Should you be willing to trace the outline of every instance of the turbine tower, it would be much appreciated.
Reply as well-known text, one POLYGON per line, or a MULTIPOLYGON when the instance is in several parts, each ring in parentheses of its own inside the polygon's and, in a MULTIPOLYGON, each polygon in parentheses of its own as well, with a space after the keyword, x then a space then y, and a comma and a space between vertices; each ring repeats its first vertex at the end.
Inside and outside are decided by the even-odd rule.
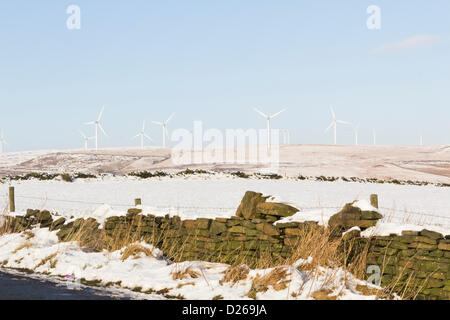
POLYGON ((270 134, 271 136, 270 125, 270 120, 278 116, 283 112, 287 110, 286 109, 282 109, 282 110, 270 116, 265 114, 256 108, 254 108, 254 110, 266 119, 267 125, 267 149, 270 150, 271 146, 271 139, 270 134))
POLYGON ((377 144, 376 137, 377 139, 375 128, 373 131, 373 145, 376 145, 377 144))
POLYGON ((425 145, 423 143, 423 135, 420 135, 420 143, 419 141, 420 145, 421 146, 425 145))
POLYGON ((98 150, 98 130, 99 128, 106 137, 107 135, 102 126, 100 123, 104 110, 104 106, 103 106, 97 119, 97 120, 90 122, 86 122, 85 125, 95 125, 95 148, 97 152, 98 150))
POLYGON ((333 126, 334 130, 334 143, 336 146, 337 142, 337 124, 343 124, 350 125, 350 123, 345 121, 339 120, 336 119, 336 115, 332 106, 331 105, 330 109, 333 119, 331 123, 327 129, 326 128, 325 133, 329 131, 333 126))
POLYGON ((356 146, 358 145, 358 141, 359 127, 360 126, 358 123, 358 125, 354 127, 355 140, 355 144, 356 146))
POLYGON ((166 148, 166 136, 169 137, 169 134, 167 129, 167 125, 169 121, 173 118, 174 114, 172 114, 166 121, 162 122, 152 121, 153 123, 161 126, 162 128, 162 140, 163 144, 162 147, 165 148, 166 148))
POLYGON ((284 129, 283 132, 283 144, 288 145, 290 145, 290 130, 288 129, 284 129))
POLYGON ((84 149, 87 150, 88 150, 88 144, 89 140, 91 140, 95 138, 93 137, 87 137, 87 136, 83 131, 79 131, 84 140, 84 149))
POLYGON ((4 152, 3 151, 4 145, 8 144, 7 143, 5 139, 4 140, 4 135, 3 130, 1 130, 0 137, 0 153, 4 152))
POLYGON ((153 141, 145 132, 145 128, 146 124, 144 119, 143 123, 142 130, 135 136, 131 139, 135 139, 139 137, 141 138, 141 149, 144 149, 144 138, 148 139, 150 142, 154 142, 153 141))

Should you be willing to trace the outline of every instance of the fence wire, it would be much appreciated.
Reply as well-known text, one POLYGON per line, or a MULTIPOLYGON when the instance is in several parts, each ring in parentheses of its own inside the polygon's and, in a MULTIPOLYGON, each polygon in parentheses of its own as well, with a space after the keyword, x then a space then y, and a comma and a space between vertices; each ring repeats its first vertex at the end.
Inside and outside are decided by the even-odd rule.
MULTIPOLYGON (((379 207, 379 210, 385 210, 394 213, 388 218, 392 219, 405 221, 405 219, 409 220, 410 216, 420 218, 443 219, 449 223, 444 223, 445 226, 450 226, 450 217, 441 215, 433 214, 410 210, 383 207, 379 207), (406 216, 398 216, 399 213, 408 215, 406 216)), ((68 199, 60 199, 21 195, 16 195, 16 198, 33 200, 48 201, 62 203, 71 203, 87 205, 104 205, 106 204, 112 207, 130 208, 134 206, 130 204, 116 203, 99 202, 68 199)), ((147 205, 149 207, 161 210, 174 210, 211 211, 220 211, 224 212, 229 211, 236 210, 238 207, 223 207, 201 206, 166 205, 147 205)), ((343 206, 302 206, 300 211, 311 210, 321 210, 325 209, 329 210, 333 209, 339 211, 343 206)), ((442 226, 442 223, 438 223, 428 222, 428 223, 442 226)))

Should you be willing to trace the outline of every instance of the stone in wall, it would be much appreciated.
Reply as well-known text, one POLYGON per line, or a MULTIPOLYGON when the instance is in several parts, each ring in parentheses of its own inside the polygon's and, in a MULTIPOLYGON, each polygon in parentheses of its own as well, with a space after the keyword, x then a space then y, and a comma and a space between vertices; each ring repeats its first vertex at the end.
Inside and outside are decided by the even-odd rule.
POLYGON ((285 217, 292 216, 300 210, 289 205, 281 203, 267 202, 266 201, 269 196, 263 197, 262 193, 258 193, 251 191, 247 191, 242 200, 236 212, 236 216, 249 220, 257 218, 262 218, 271 221, 276 221, 280 219, 280 217, 285 217))
POLYGON ((382 215, 376 211, 364 211, 357 207, 352 205, 357 201, 350 203, 346 204, 342 210, 336 214, 332 216, 329 220, 328 225, 331 229, 339 231, 345 231, 350 229, 353 227, 358 227, 362 230, 372 227, 376 225, 378 220, 382 218, 382 215))

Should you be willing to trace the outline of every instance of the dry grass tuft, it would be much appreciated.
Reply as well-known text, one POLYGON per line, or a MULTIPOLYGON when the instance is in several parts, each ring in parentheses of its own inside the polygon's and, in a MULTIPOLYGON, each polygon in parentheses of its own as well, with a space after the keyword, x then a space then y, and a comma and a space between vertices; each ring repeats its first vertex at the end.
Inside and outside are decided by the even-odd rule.
POLYGON ((189 277, 193 279, 196 279, 200 277, 201 275, 201 274, 191 269, 191 267, 189 267, 184 270, 177 270, 173 272, 172 271, 172 276, 173 280, 181 280, 186 279, 189 277))
POLYGON ((233 287, 238 281, 239 283, 239 281, 247 279, 250 270, 248 266, 246 265, 238 265, 234 266, 230 266, 225 272, 225 273, 224 277, 220 280, 220 284, 227 283, 231 282, 233 287))
POLYGON ((190 285, 195 286, 195 282, 185 282, 187 283, 182 283, 178 284, 176 288, 179 289, 185 286, 186 286, 190 285))
POLYGON ((366 285, 359 285, 359 283, 356 287, 356 290, 362 294, 366 296, 378 296, 381 294, 380 290, 374 288, 370 288, 366 285))
POLYGON ((338 296, 334 295, 335 296, 331 296, 331 293, 334 291, 327 289, 322 289, 311 294, 311 298, 312 297, 316 300, 337 300, 338 296))
POLYGON ((24 249, 26 249, 32 247, 32 244, 28 241, 24 243, 15 249, 12 253, 14 254, 24 249))
POLYGON ((263 276, 258 275, 253 279, 252 286, 250 290, 247 294, 247 296, 253 299, 257 299, 257 292, 266 292, 271 285, 275 291, 280 291, 286 289, 288 284, 291 280, 285 278, 290 274, 288 269, 285 267, 277 267, 267 274, 263 276))
POLYGON ((50 255, 43 259, 41 261, 38 265, 36 265, 35 269, 39 268, 39 267, 44 265, 48 262, 50 261, 50 267, 53 268, 54 268, 56 264, 56 260, 52 260, 57 256, 57 253, 53 253, 55 254, 50 255))
POLYGON ((23 232, 24 237, 25 235, 26 240, 29 240, 35 237, 35 234, 33 232, 29 231, 24 231, 26 232, 23 232))
POLYGON ((122 256, 121 260, 124 261, 128 259, 129 257, 133 257, 134 259, 138 258, 141 253, 143 253, 148 257, 153 257, 152 251, 149 249, 139 244, 131 244, 126 247, 122 255, 122 256))

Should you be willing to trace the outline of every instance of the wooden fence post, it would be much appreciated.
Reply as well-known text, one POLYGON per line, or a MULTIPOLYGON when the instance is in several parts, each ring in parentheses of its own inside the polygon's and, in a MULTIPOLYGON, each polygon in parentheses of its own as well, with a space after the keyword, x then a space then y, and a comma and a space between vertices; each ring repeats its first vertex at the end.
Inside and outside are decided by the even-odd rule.
POLYGON ((10 212, 15 212, 15 200, 14 187, 9 187, 9 204, 10 212))
POLYGON ((372 206, 378 209, 379 207, 378 200, 378 196, 377 194, 373 194, 371 195, 370 196, 370 202, 372 206))

